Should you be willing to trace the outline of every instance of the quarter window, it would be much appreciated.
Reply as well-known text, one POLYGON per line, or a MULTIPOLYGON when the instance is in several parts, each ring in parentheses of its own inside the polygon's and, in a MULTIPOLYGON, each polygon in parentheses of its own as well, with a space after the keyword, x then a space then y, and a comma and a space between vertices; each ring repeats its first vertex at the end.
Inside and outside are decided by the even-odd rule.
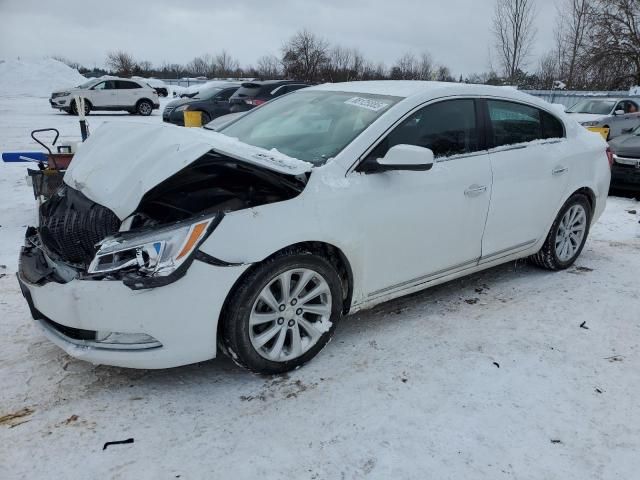
POLYGON ((502 146, 530 142, 535 140, 564 137, 564 129, 561 122, 550 114, 537 108, 512 102, 491 100, 487 102, 493 131, 493 146, 497 147, 502 146))
POLYGON ((369 155, 374 158, 382 158, 391 147, 400 144, 406 144, 419 146, 431 149, 436 158, 460 154, 470 153, 479 150, 479 137, 476 122, 475 102, 471 99, 460 99, 440 102, 426 107, 413 114, 392 131, 369 155))

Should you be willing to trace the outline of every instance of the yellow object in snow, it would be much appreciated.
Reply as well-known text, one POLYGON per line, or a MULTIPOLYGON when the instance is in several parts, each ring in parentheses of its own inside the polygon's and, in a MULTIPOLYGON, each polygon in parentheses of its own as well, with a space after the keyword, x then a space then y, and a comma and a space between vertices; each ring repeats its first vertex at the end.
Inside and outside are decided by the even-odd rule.
POLYGON ((588 130, 601 135, 605 141, 608 139, 609 134, 610 130, 609 128, 593 127, 587 127, 588 130))
POLYGON ((202 111, 183 111, 184 119, 184 127, 202 127, 202 111))

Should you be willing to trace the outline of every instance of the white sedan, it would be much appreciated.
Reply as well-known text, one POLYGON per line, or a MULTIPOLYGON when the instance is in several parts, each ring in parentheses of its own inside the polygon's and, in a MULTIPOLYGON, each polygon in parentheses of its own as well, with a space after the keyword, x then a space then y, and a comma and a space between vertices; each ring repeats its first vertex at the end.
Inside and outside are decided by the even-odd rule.
POLYGON ((450 83, 377 81, 319 85, 284 96, 231 121, 218 132, 161 125, 104 124, 79 150, 65 176, 65 186, 41 207, 39 225, 27 229, 18 278, 32 314, 48 338, 74 356, 96 363, 138 368, 172 367, 214 358, 219 349, 228 353, 238 365, 269 375, 294 369, 317 355, 329 341, 341 316, 512 260, 526 258, 549 270, 566 269, 580 256, 591 226, 604 210, 610 179, 610 160, 605 142, 544 102, 511 89, 450 83))

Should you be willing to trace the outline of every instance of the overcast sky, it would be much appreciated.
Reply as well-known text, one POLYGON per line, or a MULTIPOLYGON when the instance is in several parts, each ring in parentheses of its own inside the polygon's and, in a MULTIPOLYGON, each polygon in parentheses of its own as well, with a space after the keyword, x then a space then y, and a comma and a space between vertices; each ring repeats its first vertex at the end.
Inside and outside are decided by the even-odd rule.
MULTIPOLYGON (((418 54, 426 50, 439 62, 448 65, 456 75, 488 70, 493 41, 490 29, 494 0, 389 0, 375 1, 353 0, 36 0, 0 0, 0 58, 63 56, 90 67, 103 66, 106 52, 121 49, 129 52, 137 59, 159 64, 163 62, 186 63, 196 56, 226 49, 245 66, 254 63, 260 56, 271 53, 279 55, 282 43, 299 29, 306 28, 334 43, 358 48, 372 61, 383 61, 388 65, 407 51, 418 54)), ((536 0, 538 35, 530 66, 535 66, 538 56, 551 48, 556 0, 536 0)))

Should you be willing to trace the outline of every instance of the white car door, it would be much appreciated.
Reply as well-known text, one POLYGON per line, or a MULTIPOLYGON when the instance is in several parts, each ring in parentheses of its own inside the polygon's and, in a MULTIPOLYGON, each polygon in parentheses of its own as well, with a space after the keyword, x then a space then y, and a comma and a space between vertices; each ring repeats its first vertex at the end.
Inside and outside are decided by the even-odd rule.
POLYGON ((86 96, 94 107, 107 107, 113 105, 113 101, 115 96, 115 85, 113 80, 107 80, 97 84, 87 91, 86 96))
POLYGON ((117 98, 118 102, 117 105, 128 108, 133 107, 137 104, 136 103, 140 96, 139 94, 143 89, 140 85, 131 81, 121 80, 116 81, 117 85, 117 98))
POLYGON ((455 99, 438 102, 422 108, 403 121, 375 146, 356 170, 360 172, 365 162, 383 157, 391 146, 402 144, 414 145, 430 148, 436 157, 433 167, 427 171, 394 171, 373 173, 354 177, 350 188, 355 200, 348 208, 357 213, 357 220, 368 239, 361 247, 365 256, 364 289, 370 299, 400 292, 475 265, 481 255, 481 240, 487 215, 491 190, 491 171, 489 157, 483 146, 483 140, 473 99, 455 99))
POLYGON ((490 122, 490 144, 495 147, 490 152, 493 180, 491 202, 482 244, 482 262, 488 262, 528 248, 547 235, 549 227, 561 205, 568 183, 568 171, 571 154, 562 123, 551 114, 534 107, 510 101, 486 100, 490 122))

